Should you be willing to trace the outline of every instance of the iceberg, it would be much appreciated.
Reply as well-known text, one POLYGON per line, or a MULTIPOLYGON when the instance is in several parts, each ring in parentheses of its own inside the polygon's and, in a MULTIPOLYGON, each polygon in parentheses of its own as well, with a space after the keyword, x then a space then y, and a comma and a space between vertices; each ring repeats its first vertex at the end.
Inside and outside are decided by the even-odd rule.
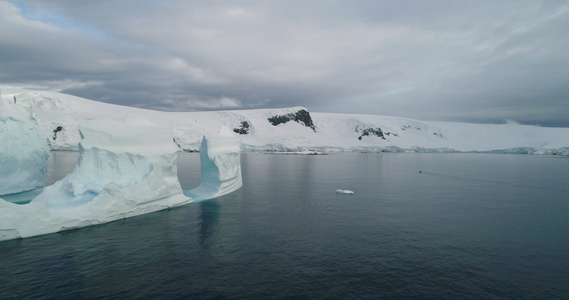
POLYGON ((176 144, 171 130, 151 122, 143 117, 135 115, 128 115, 122 120, 100 118, 82 122, 79 126, 81 141, 78 146, 80 154, 74 170, 61 180, 47 187, 28 204, 19 205, 0 199, 0 241, 35 236, 109 222, 116 220, 187 204, 194 200, 203 200, 222 196, 241 188, 242 182, 240 160, 240 140, 232 136, 226 127, 221 129, 220 136, 202 138, 200 157, 201 161, 202 183, 194 189, 183 192, 177 176, 177 153, 181 150, 176 144))
POLYGON ((45 183, 47 171, 47 163, 49 155, 49 147, 47 141, 40 132, 36 122, 30 105, 25 101, 15 101, 16 96, 13 97, 14 101, 5 101, 0 92, 0 195, 5 195, 19 193, 34 190, 43 187, 45 183))
POLYGON ((219 136, 211 137, 203 136, 200 148, 201 174, 202 178, 201 185, 184 193, 196 201, 216 198, 228 194, 241 188, 243 184, 242 180, 240 158, 240 140, 234 136, 229 127, 221 127, 219 136))
POLYGON ((173 141, 173 131, 152 123, 141 117, 130 115, 123 120, 96 119, 83 122, 78 126, 82 139, 79 145, 80 156, 73 172, 54 184, 47 187, 28 204, 20 205, 0 200, 0 240, 23 238, 108 222, 190 203, 192 199, 184 195, 177 176, 177 153, 179 149, 173 141))

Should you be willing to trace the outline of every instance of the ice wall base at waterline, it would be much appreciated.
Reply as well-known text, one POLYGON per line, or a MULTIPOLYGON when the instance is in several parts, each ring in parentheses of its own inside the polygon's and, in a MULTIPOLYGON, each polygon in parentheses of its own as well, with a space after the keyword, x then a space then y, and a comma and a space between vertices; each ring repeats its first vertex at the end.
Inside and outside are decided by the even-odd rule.
MULTIPOLYGON (((141 117, 128 116, 123 120, 98 119, 84 122, 80 125, 81 141, 79 146, 80 156, 73 172, 54 184, 47 187, 29 203, 20 205, 0 200, 0 240, 5 240, 35 236, 104 223, 191 203, 193 199, 183 194, 177 175, 177 153, 179 149, 173 141, 172 131, 152 123, 141 117)), ((203 176, 202 185, 217 186, 218 191, 213 191, 208 195, 220 196, 240 188, 242 184, 239 176, 239 182, 230 189, 224 188, 224 170, 240 170, 240 166, 219 166, 223 163, 240 163, 234 158, 235 148, 230 151, 224 149, 210 150, 217 153, 219 160, 205 161, 210 168, 220 170, 219 177, 203 176), (223 159, 224 153, 232 159, 223 159), (207 180, 213 180, 213 184, 208 184, 207 180), (212 161, 214 166, 209 165, 212 161)), ((239 148, 239 140, 232 139, 234 144, 239 148)), ((205 144, 209 138, 203 138, 205 144)))

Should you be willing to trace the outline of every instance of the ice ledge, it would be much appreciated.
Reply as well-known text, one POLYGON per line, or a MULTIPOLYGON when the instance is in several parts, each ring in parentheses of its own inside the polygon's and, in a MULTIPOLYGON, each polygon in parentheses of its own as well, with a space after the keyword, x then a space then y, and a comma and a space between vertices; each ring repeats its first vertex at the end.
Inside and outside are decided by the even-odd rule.
POLYGON ((174 142, 174 138, 173 134, 170 130, 151 122, 142 116, 134 114, 129 114, 121 121, 116 121, 112 119, 101 118, 82 122, 78 126, 80 132, 81 140, 78 148, 88 150, 95 147, 103 150, 107 150, 116 153, 129 153, 147 156, 168 153, 174 153, 180 150, 174 142))

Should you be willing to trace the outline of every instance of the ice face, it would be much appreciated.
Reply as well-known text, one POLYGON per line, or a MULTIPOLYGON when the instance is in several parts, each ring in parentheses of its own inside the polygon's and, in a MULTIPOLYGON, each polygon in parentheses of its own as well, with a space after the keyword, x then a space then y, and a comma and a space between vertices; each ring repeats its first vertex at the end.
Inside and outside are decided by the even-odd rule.
POLYGON ((232 137, 232 133, 222 129, 220 136, 214 137, 203 137, 200 149, 201 172, 202 180, 201 184, 196 188, 185 192, 185 194, 191 197, 196 201, 210 199, 225 195, 237 190, 243 186, 242 182, 240 158, 240 143, 239 139, 232 137))
POLYGON ((41 134, 35 121, 32 116, 31 108, 23 101, 16 103, 12 101, 4 101, 0 93, 0 195, 4 195, 28 191, 43 187, 45 185, 47 164, 49 150, 47 141, 41 134))
MULTIPOLYGON (((189 203, 193 200, 184 194, 177 177, 177 153, 179 149, 175 144, 172 131, 152 123, 141 117, 131 115, 120 121, 108 119, 97 119, 84 122, 79 127, 82 139, 79 145, 80 156, 73 172, 60 181, 46 188, 28 204, 20 205, 0 200, 0 240, 28 237, 108 222, 164 209, 189 203)), ((230 131, 223 129, 220 136, 208 138, 204 137, 201 144, 202 184, 187 193, 199 200, 210 199, 233 192, 242 186, 240 159, 240 141, 232 136, 230 131)))
POLYGON ((0 200, 0 240, 27 237, 108 222, 115 220, 160 210, 188 203, 192 200, 183 195, 177 176, 177 154, 179 150, 174 143, 172 132, 138 117, 130 116, 121 121, 106 119, 91 120, 81 124, 79 128, 83 138, 80 144, 80 156, 73 172, 60 181, 48 187, 28 204, 18 205, 0 200))

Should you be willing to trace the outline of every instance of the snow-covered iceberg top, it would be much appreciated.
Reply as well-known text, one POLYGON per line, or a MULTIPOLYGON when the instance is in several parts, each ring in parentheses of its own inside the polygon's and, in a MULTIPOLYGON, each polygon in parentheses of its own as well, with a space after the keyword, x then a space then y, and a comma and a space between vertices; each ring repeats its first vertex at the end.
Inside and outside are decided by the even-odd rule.
POLYGON ((48 187, 28 204, 19 205, 0 200, 0 240, 28 237, 108 222, 189 203, 191 199, 183 194, 177 175, 177 154, 179 150, 174 143, 172 131, 149 122, 143 118, 130 116, 121 121, 102 119, 87 121, 79 126, 83 139, 79 145, 80 155, 74 171, 63 179, 48 187))
POLYGON ((33 190, 45 186, 48 155, 49 148, 46 140, 41 133, 35 120, 31 108, 26 101, 15 102, 15 96, 4 100, 0 90, 0 196, 10 194, 33 190))
POLYGON ((169 129, 151 122, 143 116, 134 114, 128 114, 123 121, 115 121, 111 119, 105 119, 101 118, 84 122, 79 124, 80 135, 82 139, 79 146, 86 150, 90 150, 94 148, 116 153, 125 153, 148 156, 166 154, 171 154, 180 151, 174 142, 173 132, 169 129))

